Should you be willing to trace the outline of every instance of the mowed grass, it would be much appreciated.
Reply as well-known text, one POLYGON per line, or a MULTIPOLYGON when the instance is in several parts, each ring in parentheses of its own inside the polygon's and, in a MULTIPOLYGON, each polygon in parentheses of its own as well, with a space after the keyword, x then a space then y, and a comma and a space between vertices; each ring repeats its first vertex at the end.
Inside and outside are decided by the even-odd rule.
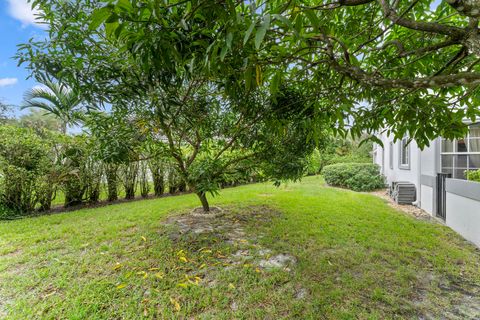
POLYGON ((401 318, 410 319, 419 315, 441 315, 454 307, 467 291, 480 285, 480 252, 449 229, 436 223, 420 221, 392 209, 383 201, 375 196, 326 187, 320 177, 307 177, 300 183, 292 183, 276 188, 268 184, 254 184, 224 190, 211 202, 226 209, 234 215, 271 208, 280 214, 265 215, 266 219, 249 219, 245 221, 246 239, 255 239, 257 245, 272 250, 272 254, 287 253, 296 257, 297 263, 290 270, 260 270, 254 262, 227 267, 222 259, 236 251, 235 245, 210 237, 170 240, 170 227, 161 224, 166 217, 187 212, 199 203, 193 194, 132 202, 53 215, 0 223, 0 318, 13 319, 236 319, 380 319, 401 318), (307 294, 297 299, 295 293, 301 287, 307 294), (441 290, 442 285, 459 290, 441 290), (198 271, 198 278, 192 276, 198 271))

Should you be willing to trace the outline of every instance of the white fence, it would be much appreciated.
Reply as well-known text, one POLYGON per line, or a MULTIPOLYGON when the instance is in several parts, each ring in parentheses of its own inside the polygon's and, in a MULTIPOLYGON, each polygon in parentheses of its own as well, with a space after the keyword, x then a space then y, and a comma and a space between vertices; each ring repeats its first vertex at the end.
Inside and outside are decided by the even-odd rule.
MULTIPOLYGON (((480 247, 480 183, 470 181, 455 179, 446 179, 445 188, 445 224, 454 230, 468 240, 480 247)), ((434 176, 422 175, 420 180, 421 196, 420 202, 421 208, 433 216, 437 216, 439 210, 438 193, 437 179, 434 176)))
POLYGON ((446 224, 465 238, 480 247, 480 183, 463 180, 453 179, 446 179, 446 224))

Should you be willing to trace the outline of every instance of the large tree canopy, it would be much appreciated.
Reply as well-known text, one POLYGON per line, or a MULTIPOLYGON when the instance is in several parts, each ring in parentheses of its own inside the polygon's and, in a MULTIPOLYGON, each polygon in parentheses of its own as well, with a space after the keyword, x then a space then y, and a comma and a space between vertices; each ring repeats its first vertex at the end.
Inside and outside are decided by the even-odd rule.
POLYGON ((92 113, 86 115, 86 123, 101 143, 106 142, 102 149, 107 151, 108 161, 114 163, 110 155, 121 157, 132 153, 121 147, 128 147, 129 135, 141 134, 142 139, 158 148, 163 154, 153 156, 169 156, 175 165, 178 174, 189 189, 198 195, 206 212, 210 210, 205 193, 215 193, 226 177, 256 168, 275 180, 300 178, 303 174, 305 158, 314 149, 313 129, 319 132, 325 129, 324 120, 313 121, 316 116, 306 95, 295 83, 285 88, 285 93, 272 97, 261 85, 262 79, 258 74, 248 87, 243 82, 243 69, 245 53, 237 49, 238 55, 226 57, 226 51, 220 54, 222 63, 211 68, 205 61, 209 54, 209 47, 216 44, 219 26, 216 18, 225 14, 224 5, 214 3, 199 10, 205 15, 185 18, 191 8, 187 5, 159 7, 155 15, 162 18, 162 25, 141 22, 144 14, 151 15, 157 9, 147 3, 144 10, 136 11, 143 4, 124 2, 104 7, 100 3, 48 2, 42 4, 46 19, 50 24, 50 40, 23 46, 18 57, 29 62, 35 75, 41 79, 53 76, 77 91, 88 105, 111 104, 112 118, 92 113), (113 125, 115 130, 101 130, 107 122, 113 125), (108 122, 122 116, 125 121, 108 122), (308 111, 309 120, 301 116, 308 111))
POLYGON ((330 122, 335 132, 359 134, 364 131, 389 130, 398 138, 408 134, 422 146, 438 135, 449 138, 464 134, 466 129, 462 121, 466 118, 473 120, 479 115, 480 53, 480 37, 478 28, 479 0, 445 0, 440 2, 432 0, 363 0, 297 1, 268 0, 264 1, 203 0, 181 1, 123 0, 108 2, 37 0, 50 30, 50 38, 40 42, 33 41, 20 47, 19 62, 27 61, 35 75, 40 78, 51 75, 82 91, 87 100, 110 101, 124 97, 144 96, 155 91, 158 86, 180 85, 179 80, 200 75, 223 85, 226 95, 235 96, 240 92, 268 88, 273 98, 284 83, 303 88, 308 104, 314 104, 315 114, 330 122))

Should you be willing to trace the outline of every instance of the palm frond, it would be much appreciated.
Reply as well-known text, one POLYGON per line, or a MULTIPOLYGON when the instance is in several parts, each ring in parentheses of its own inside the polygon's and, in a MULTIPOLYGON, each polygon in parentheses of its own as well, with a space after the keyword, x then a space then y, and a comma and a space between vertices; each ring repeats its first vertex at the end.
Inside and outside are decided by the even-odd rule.
POLYGON ((44 87, 38 88, 33 88, 27 91, 24 95, 24 101, 20 109, 31 108, 39 108, 55 115, 67 123, 75 123, 74 117, 81 102, 81 100, 78 94, 67 86, 61 83, 57 83, 49 80, 44 81, 44 87))
POLYGON ((22 104, 21 109, 34 108, 41 109, 47 112, 47 113, 51 113, 57 115, 58 117, 58 115, 55 109, 49 104, 45 102, 36 100, 27 100, 29 101, 25 101, 23 105, 22 104))

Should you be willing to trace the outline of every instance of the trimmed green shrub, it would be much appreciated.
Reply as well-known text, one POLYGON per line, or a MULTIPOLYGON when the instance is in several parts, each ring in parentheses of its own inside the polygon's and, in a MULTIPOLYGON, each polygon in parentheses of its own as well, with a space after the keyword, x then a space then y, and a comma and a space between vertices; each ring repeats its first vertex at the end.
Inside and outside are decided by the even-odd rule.
POLYGON ((385 182, 384 178, 380 173, 379 166, 371 163, 343 163, 339 164, 329 165, 323 168, 323 176, 328 185, 346 188, 356 191, 370 191, 385 187, 385 182))
MULTIPOLYGON (((32 130, 28 129, 19 128, 12 126, 0 126, 0 202, 2 206, 9 209, 17 214, 24 214, 33 211, 39 204, 41 209, 49 209, 54 188, 54 183, 51 179, 54 174, 54 161, 49 152, 53 146, 51 142, 36 135, 32 130)), ((2 216, 7 216, 7 211, 3 210, 2 216)))
POLYGON ((467 178, 468 180, 473 181, 480 182, 480 168, 479 170, 475 170, 469 171, 466 172, 467 178))

